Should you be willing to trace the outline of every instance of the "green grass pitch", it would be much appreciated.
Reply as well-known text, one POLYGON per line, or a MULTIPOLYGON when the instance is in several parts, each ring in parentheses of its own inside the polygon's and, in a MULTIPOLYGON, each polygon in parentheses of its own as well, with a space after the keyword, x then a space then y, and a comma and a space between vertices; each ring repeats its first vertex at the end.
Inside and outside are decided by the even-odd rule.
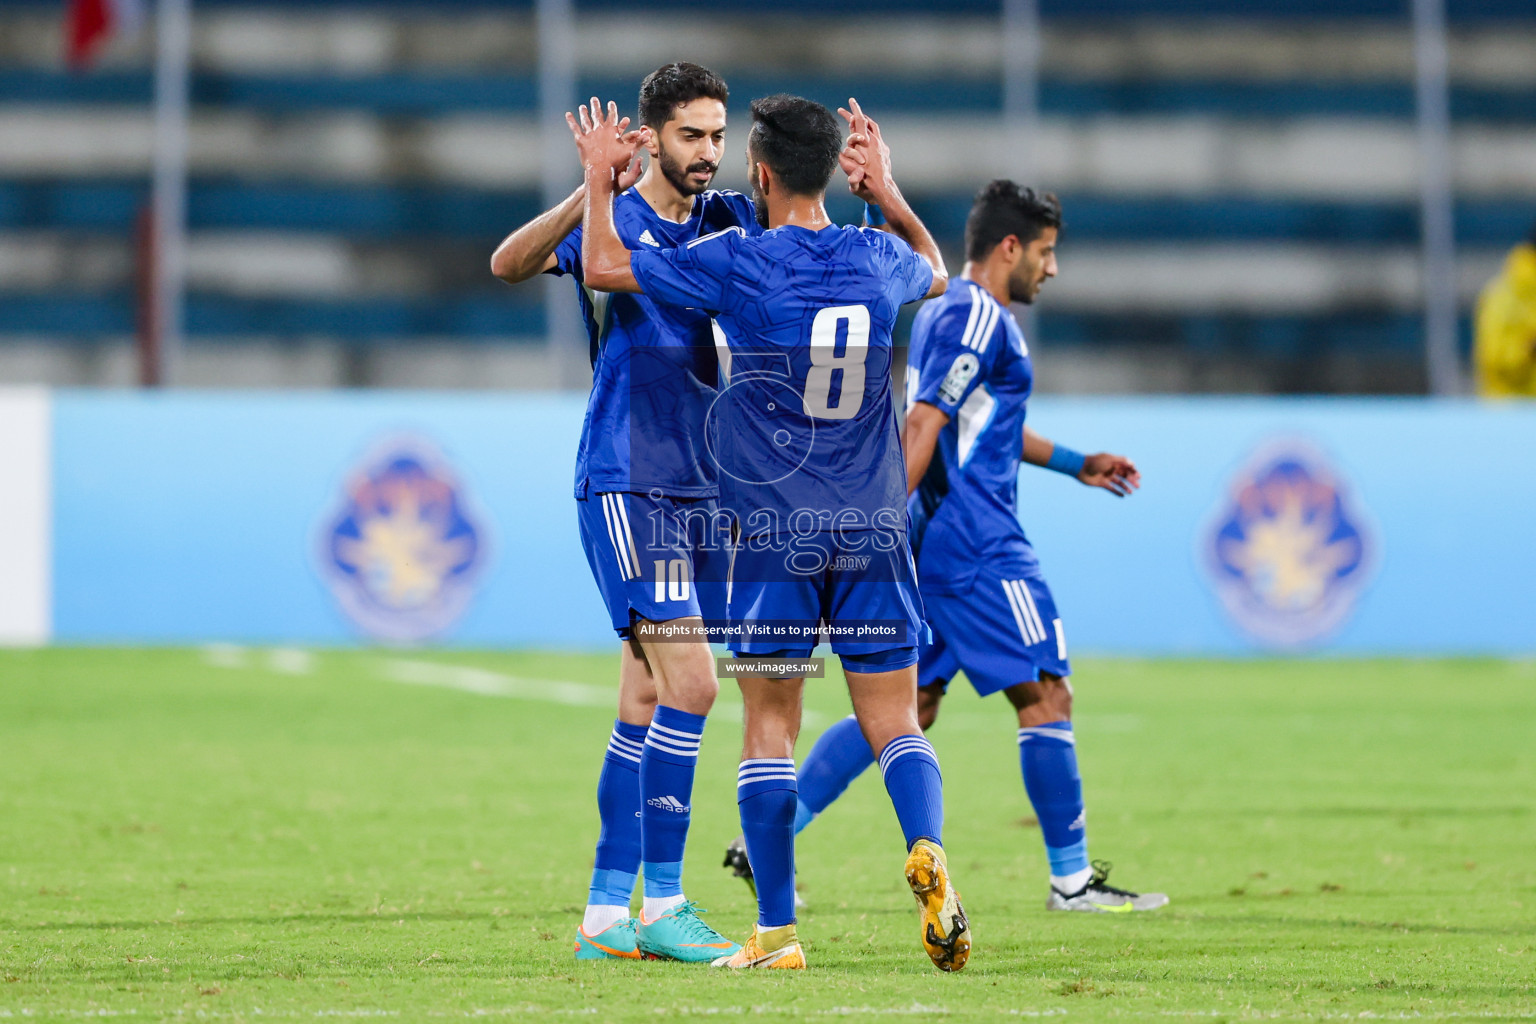
MULTIPOLYGON (((1077 667, 1078 728, 1093 856, 1115 862, 1115 882, 1171 893, 1171 907, 1126 917, 1045 913, 1044 856, 1018 776, 1014 721, 1004 703, 957 687, 932 734, 945 770, 950 858, 973 921, 976 952, 963 975, 936 973, 918 947, 915 906, 901 879, 902 840, 876 773, 867 773, 800 841, 808 973, 734 976, 677 963, 575 962, 571 954, 596 832, 593 788, 612 712, 616 658, 600 656, 217 649, 201 650, 49 650, 0 653, 0 1018, 130 1017, 244 1020, 341 1018, 724 1019, 1344 1019, 1536 1019, 1536 664, 1521 661, 1082 661, 1077 667)), ((725 932, 744 935, 754 911, 747 889, 717 865, 734 834, 740 701, 729 683, 703 743, 686 887, 725 932)), ((800 751, 848 705, 839 678, 809 683, 812 714, 800 751)))

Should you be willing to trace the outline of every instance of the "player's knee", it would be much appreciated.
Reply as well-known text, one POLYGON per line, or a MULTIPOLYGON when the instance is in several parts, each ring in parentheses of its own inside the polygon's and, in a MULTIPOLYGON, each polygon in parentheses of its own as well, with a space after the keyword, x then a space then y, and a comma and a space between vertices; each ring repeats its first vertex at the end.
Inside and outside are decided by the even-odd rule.
POLYGON ((749 707, 744 716, 743 741, 743 758, 792 758, 799 731, 798 723, 780 715, 756 713, 749 707))
POLYGON ((943 694, 942 684, 938 686, 919 688, 917 699, 917 715, 919 727, 925 732, 934 724, 938 716, 943 694))
POLYGON ((1072 710, 1072 689, 1068 678, 1042 672, 1039 683, 1041 702, 1050 711, 1053 721, 1070 721, 1072 710))
POLYGON ((676 699, 689 710, 696 714, 707 714, 718 696, 719 690, 718 679, 711 673, 690 672, 682 674, 676 685, 672 687, 676 699))
POLYGON ((1046 722, 1071 720, 1071 689, 1067 679, 1042 672, 1039 680, 1018 684, 1008 688, 1004 691, 1016 710, 1023 725, 1040 724, 1046 722))

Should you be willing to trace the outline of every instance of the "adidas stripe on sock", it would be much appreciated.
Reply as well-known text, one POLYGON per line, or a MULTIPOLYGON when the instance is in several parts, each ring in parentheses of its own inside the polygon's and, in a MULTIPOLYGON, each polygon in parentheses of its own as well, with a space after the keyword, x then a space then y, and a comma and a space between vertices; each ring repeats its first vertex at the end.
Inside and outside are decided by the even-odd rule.
POLYGON ((927 838, 942 846, 943 803, 941 772, 935 752, 925 737, 919 734, 897 736, 881 751, 878 761, 889 794, 901 825, 909 849, 918 839, 927 838))
POLYGON ((1067 894, 1080 889, 1090 869, 1085 827, 1085 812, 1071 721, 1064 720, 1018 730, 1021 770, 1025 788, 1040 824, 1049 862, 1053 885, 1067 894))
POLYGON ((642 745, 647 731, 646 727, 617 720, 610 736, 597 788, 600 828, 588 901, 588 924, 606 920, 611 924, 615 909, 622 908, 620 918, 627 916, 641 861, 641 808, 639 774, 642 745), (594 907, 609 908, 593 912, 594 907))
POLYGON ((657 908, 682 902, 681 870, 691 815, 691 796, 705 718, 660 704, 656 709, 642 749, 639 768, 642 862, 645 891, 645 914, 652 918, 657 908))
POLYGON ((794 923, 794 829, 797 800, 797 779, 793 759, 743 759, 738 770, 738 800, 740 820, 757 891, 759 930, 778 928, 794 923))

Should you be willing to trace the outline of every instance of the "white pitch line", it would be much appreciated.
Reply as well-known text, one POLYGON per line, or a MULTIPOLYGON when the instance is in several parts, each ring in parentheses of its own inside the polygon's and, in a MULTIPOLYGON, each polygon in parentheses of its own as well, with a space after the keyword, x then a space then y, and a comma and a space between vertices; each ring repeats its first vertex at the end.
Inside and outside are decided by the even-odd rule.
MULTIPOLYGON (((389 659, 380 663, 385 679, 401 684, 437 687, 493 697, 557 703, 572 706, 612 707, 617 699, 616 689, 568 680, 554 680, 515 676, 477 667, 453 665, 407 659, 389 659)), ((720 700, 711 711, 709 718, 738 724, 744 720, 741 702, 720 700)), ((803 716, 803 725, 815 729, 825 722, 826 716, 808 709, 803 716)))
POLYGON ((269 671, 290 675, 309 675, 315 671, 315 656, 310 652, 302 649, 285 647, 264 650, 228 643, 212 643, 201 648, 204 663, 215 668, 241 670, 258 667, 258 661, 264 661, 264 667, 269 671))
POLYGON ((609 688, 567 680, 551 680, 513 676, 480 668, 403 659, 389 659, 380 664, 386 679, 402 684, 439 687, 488 696, 549 702, 575 706, 611 706, 616 701, 616 692, 609 688))
POLYGON ((213 643, 205 646, 202 651, 205 663, 213 667, 229 669, 242 669, 248 667, 247 648, 238 645, 225 643, 213 643))
POLYGON ((309 651, 293 648, 276 648, 267 653, 267 664, 272 671, 292 675, 307 675, 314 671, 314 657, 309 651))

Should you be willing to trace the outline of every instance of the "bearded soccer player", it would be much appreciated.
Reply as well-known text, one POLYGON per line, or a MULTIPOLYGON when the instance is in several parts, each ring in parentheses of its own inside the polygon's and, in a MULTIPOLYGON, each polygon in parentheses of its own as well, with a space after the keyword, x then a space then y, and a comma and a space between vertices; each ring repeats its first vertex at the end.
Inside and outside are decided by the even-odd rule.
MULTIPOLYGON (((1088 859, 1083 798, 1071 719, 1072 691, 1062 621, 1016 512, 1017 474, 1020 461, 1058 471, 1123 498, 1140 485, 1140 475, 1131 460, 1104 452, 1085 456, 1050 441, 1024 424, 1034 376, 1025 339, 1007 304, 1032 303, 1046 280, 1057 275, 1055 251, 1062 220, 1057 198, 1001 179, 986 186, 976 198, 966 226, 967 261, 960 278, 941 299, 923 307, 914 323, 906 376, 908 407, 904 438, 919 580, 934 639, 919 662, 919 718, 924 731, 933 724, 950 680, 962 669, 980 696, 1003 692, 1017 713, 1022 779, 1040 823, 1051 871, 1047 909, 1110 912, 1157 909, 1169 902, 1163 894, 1138 894, 1108 885, 1108 865, 1088 859)), ((843 720, 821 735, 800 771, 796 829, 801 830, 873 762, 871 751, 853 720, 843 720)), ((750 878, 750 865, 740 864, 739 839, 727 853, 727 865, 750 878)))
MULTIPOLYGON (((842 129, 826 107, 797 97, 775 96, 753 102, 748 168, 762 236, 731 228, 668 251, 631 250, 611 226, 613 179, 629 158, 615 124, 574 124, 588 177, 584 253, 590 286, 714 311, 730 349, 729 386, 723 390, 709 437, 721 469, 722 502, 739 524, 729 594, 732 651, 741 656, 804 659, 825 626, 842 661, 862 736, 879 758, 906 843, 905 877, 920 906, 923 947, 938 968, 959 971, 970 956, 970 931, 942 849, 942 785, 937 758, 918 727, 915 702, 917 646, 923 623, 905 527, 903 463, 890 386, 893 329, 900 305, 943 292, 947 278, 936 244, 897 190, 874 128, 851 102, 850 182, 886 211, 893 234, 830 223, 823 196, 842 154, 842 129)), ((791 678, 741 677, 746 733, 737 787, 740 816, 757 882, 758 920, 743 949, 714 961, 718 967, 804 969, 805 957, 797 938, 793 891, 794 745, 800 724, 803 672, 791 678)))
MULTIPOLYGON (((703 922, 683 892, 681 874, 696 763, 707 715, 719 691, 712 654, 700 631, 702 620, 724 621, 724 548, 707 542, 718 494, 713 465, 703 454, 702 426, 719 378, 711 322, 705 313, 638 294, 607 295, 589 291, 582 257, 583 186, 561 204, 508 236, 492 257, 493 274, 513 283, 542 272, 573 275, 589 335, 594 379, 577 455, 575 487, 581 536, 594 577, 621 642, 619 709, 598 781, 600 832, 588 904, 574 941, 577 959, 654 957, 704 963, 739 948, 703 922), (690 642, 654 642, 636 637, 655 623, 681 625, 690 642), (636 877, 644 873, 644 903, 638 922, 629 913, 636 877)), ((647 76, 640 89, 642 132, 628 133, 649 152, 649 168, 638 177, 639 149, 619 176, 613 219, 626 245, 642 249, 672 248, 730 226, 757 231, 751 201, 736 192, 709 190, 721 156, 726 126, 727 85, 699 65, 675 62, 647 76)))

